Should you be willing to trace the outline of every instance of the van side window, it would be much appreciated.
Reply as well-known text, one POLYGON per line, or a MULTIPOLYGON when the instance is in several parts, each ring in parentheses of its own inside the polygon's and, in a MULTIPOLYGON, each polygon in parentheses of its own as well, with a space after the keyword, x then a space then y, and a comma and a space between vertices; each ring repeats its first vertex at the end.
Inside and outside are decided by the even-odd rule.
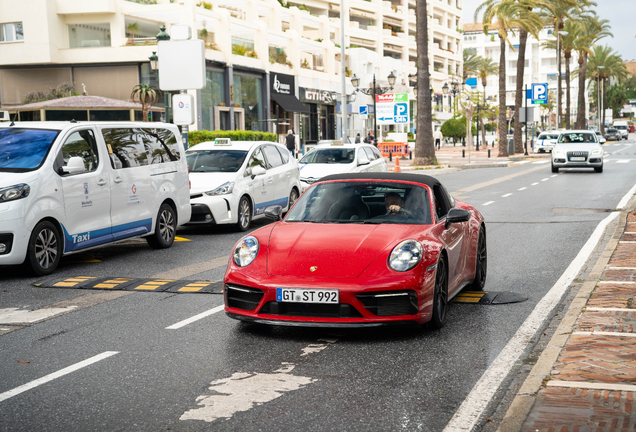
POLYGON ((290 154, 288 150, 285 150, 277 146, 276 147, 276 148, 279 152, 281 155, 283 162, 283 164, 287 164, 289 162, 289 158, 290 154))
POLYGON ((256 166, 260 166, 266 169, 268 168, 263 156, 261 149, 263 147, 258 147, 252 154, 248 162, 247 167, 245 172, 245 176, 251 175, 252 168, 256 166))
POLYGON ((148 156, 150 164, 156 164, 166 162, 178 161, 180 158, 180 154, 177 147, 177 141, 175 136, 170 130, 159 128, 147 129, 142 129, 144 133, 143 140, 146 152, 148 156))
MULTIPOLYGON (((99 164, 99 158, 97 146, 93 132, 90 130, 82 130, 72 133, 66 140, 57 156, 54 166, 55 171, 59 173, 58 168, 67 166, 68 162, 71 157, 80 157, 84 160, 85 172, 91 172, 96 170, 99 164)), ((71 174, 63 174, 66 176, 71 174)))
POLYGON ((148 165, 148 157, 143 144, 142 136, 144 133, 141 129, 133 128, 119 128, 115 129, 103 129, 102 133, 109 152, 112 167, 115 169, 127 168, 148 165))
POLYGON ((283 165, 282 159, 280 154, 274 146, 270 145, 262 146, 270 167, 277 167, 283 165))

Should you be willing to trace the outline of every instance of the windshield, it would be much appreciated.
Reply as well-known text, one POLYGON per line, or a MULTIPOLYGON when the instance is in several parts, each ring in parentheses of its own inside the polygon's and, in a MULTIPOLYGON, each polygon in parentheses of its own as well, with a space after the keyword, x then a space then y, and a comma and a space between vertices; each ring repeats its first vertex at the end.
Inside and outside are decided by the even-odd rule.
POLYGON ((338 149, 332 148, 326 149, 316 149, 304 156, 300 161, 301 164, 348 164, 353 162, 355 157, 355 149, 347 148, 340 148, 338 149))
POLYGON ((9 172, 22 172, 34 170, 41 166, 59 132, 60 131, 49 130, 18 128, 2 128, 0 131, 0 171, 9 172))
POLYGON ((623 130, 627 130, 627 126, 621 125, 617 125, 613 127, 616 129, 623 130))
POLYGON ((558 142, 559 144, 576 143, 597 143, 596 133, 590 132, 571 132, 569 133, 562 133, 559 138, 558 142))
POLYGON ((247 151, 237 150, 230 150, 224 149, 222 150, 191 150, 186 153, 187 162, 190 172, 237 172, 242 165, 247 155, 247 151))
POLYGON ((395 182, 361 181, 341 181, 318 184, 312 187, 303 194, 285 218, 285 222, 339 223, 380 224, 431 224, 431 217, 428 194, 425 187, 411 184, 395 182))
POLYGON ((557 139, 559 135, 557 134, 551 134, 543 133, 539 135, 538 139, 547 140, 557 139))

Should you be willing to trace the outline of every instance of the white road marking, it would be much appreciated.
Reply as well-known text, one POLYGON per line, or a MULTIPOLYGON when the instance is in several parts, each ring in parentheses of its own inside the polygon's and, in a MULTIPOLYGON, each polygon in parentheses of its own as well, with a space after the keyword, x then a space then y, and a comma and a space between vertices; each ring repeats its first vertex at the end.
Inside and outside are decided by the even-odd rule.
POLYGON ((540 181, 544 182, 542 181, 548 181, 549 179, 550 178, 545 178, 540 181))
POLYGON ((502 195, 502 198, 505 198, 510 196, 514 194, 510 193, 507 193, 509 194, 502 195))
POLYGON ((495 202, 496 201, 491 201, 484 203, 483 206, 487 206, 495 202))
POLYGON ((533 164, 545 164, 550 162, 550 160, 545 160, 541 161, 533 162, 533 164))
POLYGON ((178 329, 206 317, 224 310, 224 305, 222 305, 212 309, 194 316, 185 320, 184 320, 165 328, 168 329, 178 329))
POLYGON ((70 366, 59 371, 45 376, 8 391, 0 394, 0 402, 41 385, 78 370, 114 355, 119 353, 114 351, 107 351, 105 352, 70 366))
MULTIPOLYGON (((272 373, 260 373, 236 372, 230 377, 213 381, 210 385, 211 395, 203 395, 197 398, 196 402, 199 407, 186 411, 179 420, 202 420, 208 422, 212 422, 218 419, 231 419, 235 413, 247 411, 254 407, 271 401, 290 391, 297 390, 318 381, 318 379, 290 374, 296 366, 292 363, 283 363, 280 368, 272 373)), ((311 344, 303 349, 301 356, 319 352, 338 340, 321 339, 325 344, 311 344)))
POLYGON ((558 305, 571 283, 583 267, 603 235, 607 226, 618 216, 619 212, 611 212, 597 227, 591 236, 575 258, 552 288, 537 304, 534 309, 475 385, 445 428, 443 432, 471 431, 479 420, 498 389, 520 356, 528 346, 528 341, 534 337, 554 308, 558 305))
POLYGON ((518 191, 522 191, 527 189, 527 187, 521 187, 523 188, 519 188, 518 191))
POLYGON ((558 174, 555 174, 551 176, 553 178, 558 176, 558 174))
POLYGON ((622 160, 617 160, 616 163, 628 163, 631 161, 628 159, 620 159, 622 160))
POLYGON ((537 185, 540 183, 538 182, 534 182, 536 183, 532 183, 531 186, 537 185))
POLYGON ((33 310, 21 310, 17 308, 8 308, 0 309, 0 324, 32 323, 33 323, 76 309, 77 305, 64 308, 45 308, 33 310))

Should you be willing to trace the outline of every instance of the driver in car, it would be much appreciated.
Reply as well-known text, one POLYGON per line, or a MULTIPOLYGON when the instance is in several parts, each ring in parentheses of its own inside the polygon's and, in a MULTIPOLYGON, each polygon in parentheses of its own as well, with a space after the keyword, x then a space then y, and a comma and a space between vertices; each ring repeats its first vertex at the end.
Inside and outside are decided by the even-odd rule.
POLYGON ((385 196, 385 207, 387 211, 387 215, 400 213, 404 204, 403 200, 399 194, 395 192, 388 192, 385 196))

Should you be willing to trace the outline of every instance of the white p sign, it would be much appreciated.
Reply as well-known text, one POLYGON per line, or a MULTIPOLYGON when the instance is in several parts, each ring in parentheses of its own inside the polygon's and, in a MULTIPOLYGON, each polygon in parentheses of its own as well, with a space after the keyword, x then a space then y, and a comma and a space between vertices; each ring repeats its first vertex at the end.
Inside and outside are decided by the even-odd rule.
POLYGON ((532 84, 532 99, 531 97, 533 103, 544 103, 548 101, 548 83, 541 83, 539 84, 532 84))

